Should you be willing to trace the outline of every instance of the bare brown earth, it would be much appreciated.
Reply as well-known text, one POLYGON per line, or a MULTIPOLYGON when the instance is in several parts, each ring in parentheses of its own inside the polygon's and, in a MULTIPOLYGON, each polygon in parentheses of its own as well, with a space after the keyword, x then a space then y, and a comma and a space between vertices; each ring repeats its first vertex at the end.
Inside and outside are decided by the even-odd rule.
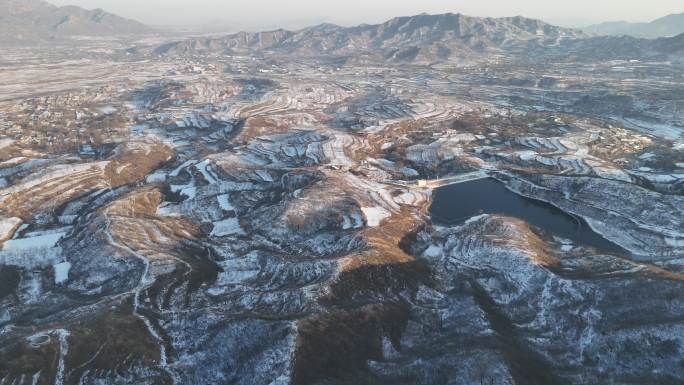
MULTIPOLYGON (((345 47, 306 45, 302 36, 281 32, 171 44, 150 52, 143 44, 123 55, 105 42, 91 42, 76 68, 72 52, 38 54, 10 50, 0 64, 0 286, 0 384, 498 384, 677 384, 684 379, 683 225, 681 68, 676 60, 642 55, 637 62, 617 56, 609 60, 550 55, 543 62, 510 55, 495 33, 479 41, 488 47, 475 56, 478 41, 463 43, 467 49, 455 51, 445 45, 458 35, 440 29, 428 46, 365 55, 345 56, 345 47), (608 252, 557 236, 517 218, 494 214, 475 217, 455 225, 439 225, 429 217, 432 189, 418 187, 421 179, 435 187, 466 175, 496 178, 515 194, 546 202, 578 218, 625 252, 608 252), (306 55, 295 58, 278 47, 289 42, 306 55)), ((514 25, 501 36, 525 38, 524 48, 580 38, 570 32, 517 18, 487 22, 449 15, 437 28, 445 28, 457 17, 468 28, 483 22, 489 28, 514 25)), ((419 17, 390 21, 386 33, 410 39, 404 32, 433 19, 419 17)), ((339 28, 322 26, 308 32, 315 37, 342 33, 339 28)))

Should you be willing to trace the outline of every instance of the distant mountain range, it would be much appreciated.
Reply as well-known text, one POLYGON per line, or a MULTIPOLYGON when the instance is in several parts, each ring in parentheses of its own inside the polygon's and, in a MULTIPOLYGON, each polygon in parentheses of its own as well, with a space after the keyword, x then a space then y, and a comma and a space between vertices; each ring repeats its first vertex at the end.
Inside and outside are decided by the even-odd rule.
POLYGON ((443 59, 458 54, 499 50, 529 50, 586 37, 584 33, 577 30, 553 26, 540 21, 521 17, 497 18, 481 18, 449 13, 440 15, 421 15, 395 18, 381 24, 344 27, 331 24, 324 24, 296 31, 277 30, 268 32, 252 33, 243 32, 216 38, 196 38, 165 44, 156 48, 154 53, 161 55, 200 53, 227 53, 245 50, 264 50, 279 51, 304 55, 328 54, 345 55, 362 52, 392 60, 443 59))
POLYGON ((74 6, 67 6, 59 7, 40 0, 0 0, 0 43, 9 44, 29 44, 76 36, 98 36, 137 35, 154 33, 155 30, 141 23, 106 12, 100 9, 88 10, 74 6))
MULTIPOLYGON (((132 48, 129 53, 149 54, 161 56, 190 55, 219 55, 255 51, 271 52, 304 56, 330 55, 344 57, 350 60, 375 60, 395 62, 416 62, 429 63, 452 59, 487 60, 493 54, 537 60, 552 56, 591 60, 628 59, 663 59, 683 62, 684 52, 684 14, 668 16, 649 23, 631 24, 632 35, 679 35, 674 37, 651 40, 609 31, 608 24, 588 28, 584 31, 556 26, 525 17, 485 18, 448 13, 439 15, 424 14, 395 18, 380 24, 346 27, 330 24, 323 24, 295 31, 279 30, 253 33, 243 32, 216 37, 195 37, 158 45, 132 48), (624 36, 595 36, 604 33, 624 36)), ((151 34, 157 31, 138 22, 120 17, 99 9, 87 10, 73 6, 58 7, 41 0, 0 0, 0 44, 25 45, 82 36, 102 37, 151 34)))
POLYGON ((603 23, 583 28, 585 32, 596 35, 625 35, 648 38, 667 37, 672 37, 684 33, 684 13, 672 14, 655 20, 651 22, 643 23, 633 23, 621 21, 603 23))
POLYGON ((220 55, 254 51, 271 52, 304 56, 335 55, 354 60, 370 60, 429 63, 452 59, 461 60, 488 60, 494 55, 535 60, 571 58, 578 61, 650 59, 684 61, 684 35, 671 38, 647 39, 628 36, 593 36, 578 30, 554 26, 537 20, 520 17, 498 18, 484 18, 453 14, 432 15, 422 14, 416 16, 395 18, 382 24, 345 27, 329 24, 324 24, 296 31, 280 30, 256 33, 243 32, 214 38, 192 38, 151 47, 135 48, 131 52, 164 56, 185 55, 220 55))

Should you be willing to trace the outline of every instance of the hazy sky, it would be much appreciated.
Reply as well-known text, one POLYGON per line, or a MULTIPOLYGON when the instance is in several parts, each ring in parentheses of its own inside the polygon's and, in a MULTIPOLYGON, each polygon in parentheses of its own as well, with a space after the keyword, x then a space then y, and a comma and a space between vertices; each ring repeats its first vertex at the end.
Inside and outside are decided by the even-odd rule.
POLYGON ((239 28, 259 29, 273 27, 296 27, 324 21, 348 25, 352 24, 381 22, 392 17, 417 14, 424 12, 433 13, 458 12, 475 16, 510 16, 521 15, 564 24, 577 24, 613 20, 648 21, 670 13, 684 12, 684 0, 47 0, 58 5, 72 4, 88 8, 100 8, 150 24, 159 25, 191 25, 205 22, 214 23, 221 21, 234 24, 239 28))

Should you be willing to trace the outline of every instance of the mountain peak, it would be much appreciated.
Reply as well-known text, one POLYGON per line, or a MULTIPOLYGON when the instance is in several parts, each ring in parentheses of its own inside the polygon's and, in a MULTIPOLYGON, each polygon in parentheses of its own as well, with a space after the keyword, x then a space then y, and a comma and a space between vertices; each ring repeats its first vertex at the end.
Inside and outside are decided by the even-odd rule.
POLYGON ((141 23, 112 14, 100 9, 88 10, 75 6, 66 6, 58 7, 42 0, 0 0, 0 12, 3 16, 0 20, 0 44, 24 44, 39 43, 57 38, 67 38, 73 36, 109 36, 147 34, 155 32, 152 28, 146 26, 141 23))
POLYGON ((0 0, 0 12, 3 16, 7 17, 34 11, 38 9, 56 9, 57 7, 45 1, 41 0, 0 0))
POLYGON ((322 24, 294 32, 276 31, 256 34, 246 33, 235 34, 215 39, 190 40, 164 45, 153 51, 159 54, 171 54, 202 53, 212 50, 217 53, 244 50, 270 50, 307 55, 333 54, 342 55, 365 53, 398 60, 417 60, 432 61, 446 58, 455 53, 466 51, 484 51, 506 49, 527 49, 545 44, 559 44, 562 40, 585 36, 580 32, 550 25, 540 21, 519 16, 506 18, 486 18, 467 16, 459 13, 431 14, 424 13, 420 15, 397 17, 380 24, 343 27, 331 24, 322 24))
POLYGON ((647 23, 633 23, 621 21, 608 22, 594 25, 584 28, 585 31, 596 35, 628 35, 638 37, 652 38, 663 37, 672 37, 684 33, 684 13, 677 13, 668 15, 647 23))

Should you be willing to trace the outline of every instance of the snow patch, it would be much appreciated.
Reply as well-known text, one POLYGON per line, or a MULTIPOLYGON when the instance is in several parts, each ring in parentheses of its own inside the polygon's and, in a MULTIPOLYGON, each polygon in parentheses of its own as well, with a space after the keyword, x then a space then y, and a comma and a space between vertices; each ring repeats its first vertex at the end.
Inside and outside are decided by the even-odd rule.
POLYGON ((13 139, 5 138, 1 139, 0 140, 0 149, 3 149, 10 146, 11 145, 15 142, 13 139))
POLYGON ((173 177, 177 177, 182 170, 197 162, 196 160, 188 160, 175 169, 169 173, 169 176, 173 177))
POLYGON ((12 217, 10 218, 0 218, 0 242, 5 239, 11 238, 16 228, 20 226, 22 222, 21 218, 12 217))
POLYGON ((387 150, 392 149, 395 145, 395 143, 393 142, 386 142, 381 145, 381 150, 387 150))
POLYGON ((367 223, 369 227, 375 227, 379 226, 382 221, 392 215, 385 209, 381 207, 362 207, 361 209, 365 215, 367 223))
POLYGON ((210 160, 205 160, 195 165, 195 167, 203 176, 206 181, 210 184, 216 184, 217 180, 217 178, 214 174, 209 166, 211 162, 210 160))
POLYGON ((217 196, 218 203, 222 210, 227 211, 233 211, 235 210, 234 206, 230 203, 228 194, 223 194, 217 196))
POLYGON ((244 230, 240 226, 238 218, 230 218, 220 221, 214 222, 214 227, 210 235, 212 236, 221 237, 231 235, 245 235, 244 230))
POLYGON ((191 183, 192 184, 184 185, 170 185, 171 192, 178 193, 185 196, 190 199, 191 199, 195 198, 197 191, 196 187, 191 183))
POLYGON ((97 109, 104 114, 110 114, 114 113, 118 111, 118 109, 112 106, 105 106, 97 109))
POLYGON ((265 170, 257 170, 256 173, 264 182, 273 182, 274 180, 270 174, 265 170))
POLYGON ((684 239, 679 239, 667 237, 665 237, 665 241, 668 246, 677 247, 684 247, 684 239))
POLYGON ((442 255, 443 251, 442 247, 435 245, 430 245, 423 253, 423 255, 427 257, 437 257, 442 255))
POLYGON ((53 265, 55 277, 55 284, 60 285, 68 280, 68 275, 72 265, 68 262, 64 262, 57 264, 53 265))
POLYGON ((344 215, 343 218, 342 229, 346 230, 354 228, 359 228, 363 227, 363 220, 359 214, 360 213, 356 212, 350 215, 344 215))
POLYGON ((57 243, 67 232, 56 232, 30 237, 10 240, 6 242, 3 247, 3 251, 22 251, 54 247, 57 243))
POLYGON ((148 183, 152 183, 165 182, 167 177, 166 173, 164 172, 158 171, 152 174, 151 174, 146 177, 146 182, 148 183))

